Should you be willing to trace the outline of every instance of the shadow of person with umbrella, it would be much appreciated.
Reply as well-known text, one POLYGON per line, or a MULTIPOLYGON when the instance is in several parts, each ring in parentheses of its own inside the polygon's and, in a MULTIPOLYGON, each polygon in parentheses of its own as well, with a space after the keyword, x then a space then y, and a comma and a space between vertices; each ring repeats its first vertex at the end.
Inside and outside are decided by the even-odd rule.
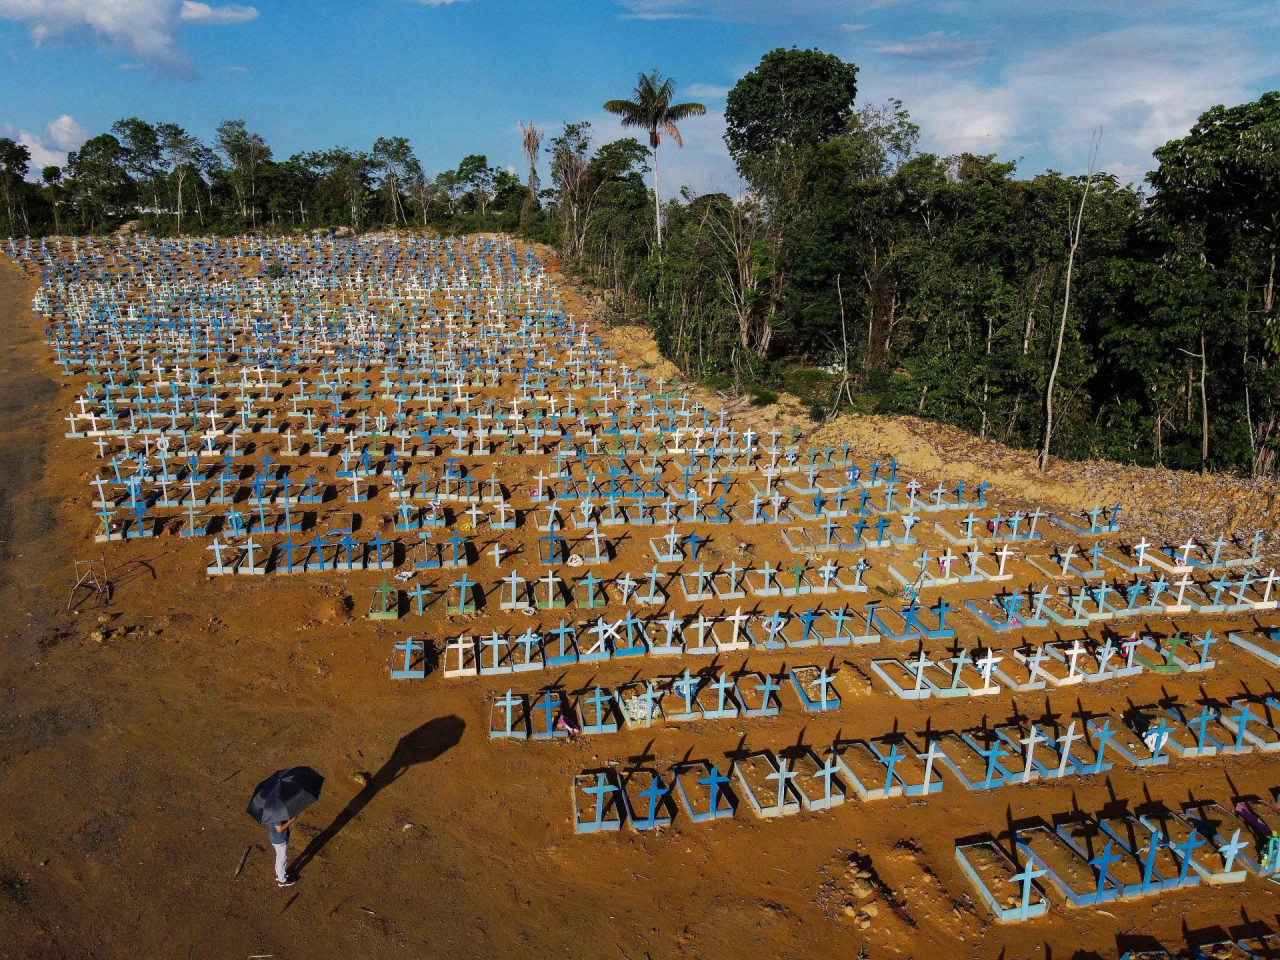
POLYGON ((452 715, 432 719, 401 738, 387 760, 367 781, 361 790, 334 819, 328 826, 309 842, 290 867, 289 874, 295 878, 323 848, 383 790, 415 765, 433 761, 459 742, 466 725, 461 718, 452 715))

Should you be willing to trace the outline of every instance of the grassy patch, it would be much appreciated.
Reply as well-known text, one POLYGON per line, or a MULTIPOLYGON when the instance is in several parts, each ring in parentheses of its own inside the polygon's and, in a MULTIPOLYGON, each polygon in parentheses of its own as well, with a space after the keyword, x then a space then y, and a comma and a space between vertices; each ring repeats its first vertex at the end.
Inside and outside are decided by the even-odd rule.
POLYGON ((780 373, 781 385, 785 391, 795 396, 807 407, 824 406, 829 404, 831 394, 840 379, 838 375, 829 373, 817 368, 797 365, 784 368, 780 373))

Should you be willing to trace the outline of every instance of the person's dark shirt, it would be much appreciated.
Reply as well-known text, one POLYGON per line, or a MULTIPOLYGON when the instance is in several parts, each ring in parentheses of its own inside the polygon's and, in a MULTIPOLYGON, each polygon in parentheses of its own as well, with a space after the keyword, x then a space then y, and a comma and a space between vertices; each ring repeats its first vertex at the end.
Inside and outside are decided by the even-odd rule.
POLYGON ((281 831, 276 828, 287 821, 280 821, 278 822, 268 823, 269 839, 272 844, 289 843, 289 829, 287 828, 281 831))

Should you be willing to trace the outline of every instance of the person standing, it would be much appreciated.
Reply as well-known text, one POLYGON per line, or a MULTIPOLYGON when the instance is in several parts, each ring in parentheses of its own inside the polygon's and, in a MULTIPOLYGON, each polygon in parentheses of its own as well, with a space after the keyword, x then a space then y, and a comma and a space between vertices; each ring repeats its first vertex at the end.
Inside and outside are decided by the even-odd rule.
POLYGON ((258 823, 268 828, 268 837, 275 854, 275 874, 278 885, 282 888, 292 886, 296 881, 288 872, 288 851, 291 825, 295 822, 299 814, 319 798, 324 777, 309 767, 300 766, 277 771, 260 783, 255 789, 248 805, 247 813, 258 823))
POLYGON ((289 840, 289 828, 297 818, 296 816, 287 820, 267 823, 269 839, 275 854, 275 874, 279 888, 291 887, 297 881, 288 874, 287 867, 289 840))

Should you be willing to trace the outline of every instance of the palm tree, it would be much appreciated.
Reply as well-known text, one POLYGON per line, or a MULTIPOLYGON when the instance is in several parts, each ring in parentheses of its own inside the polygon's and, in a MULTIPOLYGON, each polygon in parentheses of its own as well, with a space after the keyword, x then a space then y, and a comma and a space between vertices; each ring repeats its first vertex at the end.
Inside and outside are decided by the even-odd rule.
POLYGON ((690 117, 705 115, 706 109, 703 104, 694 102, 675 104, 671 103, 675 90, 674 80, 663 77, 656 68, 650 74, 640 74, 631 100, 610 100, 603 105, 605 110, 622 118, 622 126, 647 129, 654 158, 653 174, 655 201, 655 219, 658 247, 662 245, 661 203, 659 193, 657 152, 663 133, 669 134, 680 148, 684 145, 676 123, 690 117))
POLYGON ((543 131, 538 130, 532 120, 526 125, 523 121, 519 124, 522 134, 522 147, 529 161, 528 195, 522 207, 521 216, 522 223, 537 202, 538 177, 536 167, 538 153, 544 136, 543 131))

